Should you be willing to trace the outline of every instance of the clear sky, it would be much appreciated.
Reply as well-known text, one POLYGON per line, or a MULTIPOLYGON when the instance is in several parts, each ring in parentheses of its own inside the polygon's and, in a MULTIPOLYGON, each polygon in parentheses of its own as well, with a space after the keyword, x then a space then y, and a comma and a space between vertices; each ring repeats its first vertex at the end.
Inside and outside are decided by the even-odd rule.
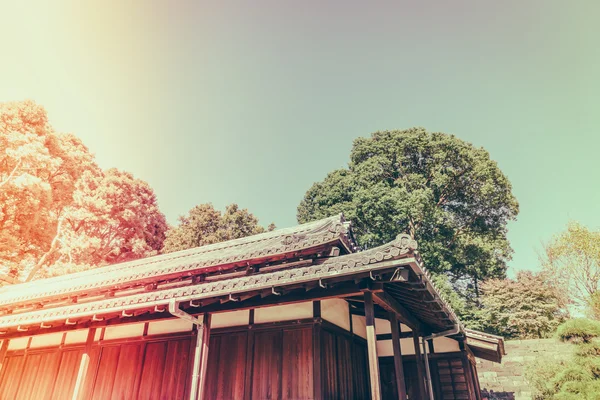
POLYGON ((77 133, 95 154, 100 166, 122 168, 149 182, 157 194, 161 208, 171 223, 197 203, 211 202, 219 209, 234 201, 256 214, 265 225, 274 221, 279 228, 295 224, 296 207, 310 185, 334 169, 347 165, 353 139, 380 130, 423 126, 429 130, 448 132, 487 149, 509 178, 522 208, 517 222, 510 224, 509 238, 515 251, 510 270, 538 268, 537 251, 572 218, 594 229, 600 228, 600 109, 600 1, 480 1, 248 1, 53 1, 0 2, 0 101, 32 99, 45 106, 56 130, 77 133))

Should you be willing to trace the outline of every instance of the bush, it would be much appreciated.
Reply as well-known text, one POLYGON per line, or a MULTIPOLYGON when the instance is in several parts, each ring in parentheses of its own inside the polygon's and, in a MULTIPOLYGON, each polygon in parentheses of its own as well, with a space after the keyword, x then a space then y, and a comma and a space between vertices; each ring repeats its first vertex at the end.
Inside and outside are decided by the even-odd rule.
POLYGON ((578 357, 577 363, 583 368, 591 373, 596 379, 600 378, 600 359, 596 355, 591 357, 578 357))
POLYGON ((578 346, 577 353, 576 351, 577 356, 582 357, 589 357, 600 356, 600 343, 596 342, 591 342, 589 343, 584 343, 578 346))
POLYGON ((553 382, 555 377, 566 368, 566 364, 565 360, 557 360, 548 356, 542 356, 527 364, 525 368, 525 377, 531 386, 535 394, 536 394, 535 399, 549 399, 556 391, 553 382))
POLYGON ((552 385, 556 392, 562 391, 564 386, 569 387, 566 383, 577 382, 583 382, 592 381, 594 377, 591 372, 584 367, 580 365, 575 365, 571 364, 570 366, 563 370, 558 373, 552 380, 552 385))
POLYGON ((582 318, 572 319, 560 325, 557 330, 557 336, 562 341, 568 341, 574 343, 589 343, 594 338, 600 336, 600 322, 582 318))
POLYGON ((566 382, 561 391, 552 397, 553 399, 558 400, 569 400, 573 399, 588 400, 600 400, 600 381, 582 381, 578 382, 566 382))

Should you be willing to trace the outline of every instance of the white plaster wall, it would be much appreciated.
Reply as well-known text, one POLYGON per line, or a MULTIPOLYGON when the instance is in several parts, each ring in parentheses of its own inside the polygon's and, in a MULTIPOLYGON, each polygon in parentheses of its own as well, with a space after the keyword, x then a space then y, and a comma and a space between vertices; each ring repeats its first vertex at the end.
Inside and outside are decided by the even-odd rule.
POLYGON ((457 341, 453 339, 445 337, 440 337, 438 338, 433 338, 434 353, 456 352, 461 350, 457 341))
POLYGON ((29 337, 20 337, 22 338, 17 338, 9 340, 8 351, 25 349, 27 346, 29 339, 29 337))
POLYGON ((402 355, 414 355, 415 353, 414 345, 413 340, 412 338, 408 338, 406 339, 400 339, 401 351, 402 355))
POLYGON ((376 334, 391 334, 391 325, 389 321, 384 319, 375 318, 375 326, 376 334))
POLYGON ((377 353, 378 357, 394 356, 393 355, 393 351, 392 340, 381 340, 377 341, 377 353))
POLYGON ((254 323, 262 323, 284 321, 311 318, 313 317, 313 302, 304 302, 295 304, 276 306, 255 309, 254 323))
POLYGON ((238 311, 226 312, 213 314, 211 318, 211 328, 231 327, 232 326, 249 325, 249 310, 240 310, 238 311))
POLYGON ((353 333, 365 339, 366 339, 366 321, 364 316, 354 315, 352 315, 353 333))
MULTIPOLYGON (((68 331, 65 340, 65 344, 84 343, 87 339, 88 332, 87 328, 82 330, 68 331)), ((99 338, 100 333, 102 329, 97 329, 96 333, 96 337, 99 338)))
POLYGON ((323 319, 328 321, 348 331, 350 330, 350 322, 349 305, 345 300, 341 299, 329 299, 321 301, 321 315, 323 319))
POLYGON ((104 336, 104 340, 119 339, 121 338, 138 337, 142 336, 144 331, 144 322, 139 324, 130 324, 106 327, 104 336))
POLYGON ((173 318, 173 319, 151 322, 149 323, 148 334, 149 335, 164 334, 169 333, 184 332, 191 331, 193 324, 185 320, 178 318, 173 318))
POLYGON ((412 332, 412 329, 410 328, 406 325, 401 323, 401 332, 412 332))
POLYGON ((56 332, 58 333, 45 334, 43 335, 33 336, 30 346, 31 348, 48 347, 53 346, 55 347, 60 345, 63 336, 63 332, 56 332))

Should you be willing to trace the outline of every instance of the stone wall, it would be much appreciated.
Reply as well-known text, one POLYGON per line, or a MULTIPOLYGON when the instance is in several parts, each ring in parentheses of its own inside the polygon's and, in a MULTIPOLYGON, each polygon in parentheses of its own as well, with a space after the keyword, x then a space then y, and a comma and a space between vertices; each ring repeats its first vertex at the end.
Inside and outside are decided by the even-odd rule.
POLYGON ((505 342, 506 356, 504 356, 501 364, 494 363, 486 360, 477 359, 477 368, 483 397, 492 400, 500 399, 521 400, 532 400, 532 391, 524 377, 525 365, 542 353, 546 355, 551 354, 556 360, 569 358, 575 347, 569 344, 560 342, 555 339, 532 339, 530 340, 511 340, 505 342))

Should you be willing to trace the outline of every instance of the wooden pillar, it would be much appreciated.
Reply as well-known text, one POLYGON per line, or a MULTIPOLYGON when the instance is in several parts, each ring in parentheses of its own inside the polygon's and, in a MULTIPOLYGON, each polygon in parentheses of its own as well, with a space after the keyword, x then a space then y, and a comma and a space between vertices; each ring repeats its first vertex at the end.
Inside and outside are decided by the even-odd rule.
POLYGON ((405 380, 401 350, 400 341, 400 333, 399 322, 395 313, 391 312, 389 314, 389 318, 391 326, 392 340, 393 354, 395 370, 395 377, 398 395, 399 400, 406 400, 407 397, 405 380))
POLYGON ((203 400, 206 386, 207 367, 208 361, 209 344, 210 340, 211 318, 211 314, 206 312, 203 316, 203 320, 202 331, 199 335, 201 334, 201 356, 199 376, 198 393, 198 399, 203 400))
POLYGON ((89 365, 92 346, 96 332, 96 328, 89 328, 85 348, 81 360, 76 382, 72 398, 74 400, 79 400, 83 399, 83 389, 85 382, 89 365))
POLYGON ((381 395, 379 365, 377 350, 377 342, 375 328, 374 308, 373 301, 373 294, 369 291, 364 291, 364 302, 366 321, 366 330, 370 380, 371 392, 371 400, 381 400, 381 395))
POLYGON ((469 394, 469 400, 476 400, 477 396, 476 394, 476 390, 473 378, 471 363, 468 358, 467 350, 465 345, 464 340, 459 340, 459 347, 461 351, 461 358, 463 369, 467 383, 467 386, 469 394))
POLYGON ((322 344, 321 305, 321 301, 313 301, 313 325, 312 329, 313 345, 313 387, 315 400, 322 400, 323 396, 322 365, 323 356, 322 351, 322 344))
POLYGON ((418 399, 425 399, 428 397, 425 385, 424 370, 424 365, 423 358, 421 353, 420 338, 418 330, 413 328, 413 342, 415 351, 417 370, 418 381, 417 384, 417 390, 419 395, 418 399))

